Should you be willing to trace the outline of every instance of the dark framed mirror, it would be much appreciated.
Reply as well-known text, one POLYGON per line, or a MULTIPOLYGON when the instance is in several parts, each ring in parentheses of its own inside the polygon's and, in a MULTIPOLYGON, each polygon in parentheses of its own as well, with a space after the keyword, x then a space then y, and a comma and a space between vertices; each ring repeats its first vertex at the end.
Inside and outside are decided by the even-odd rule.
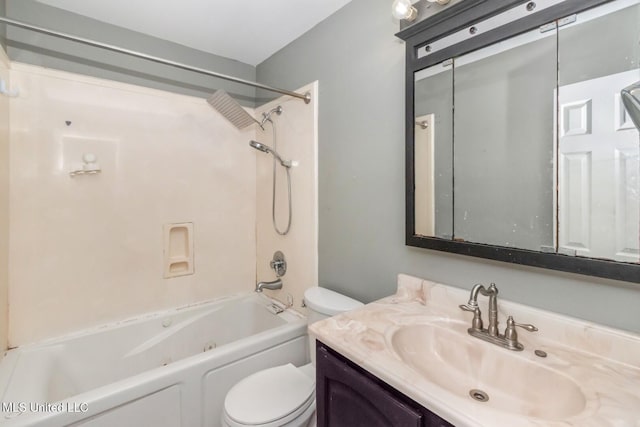
POLYGON ((569 272, 640 283, 640 135, 624 103, 620 92, 640 81, 640 0, 485 1, 461 2, 396 34, 406 42, 406 241, 407 245, 569 272))

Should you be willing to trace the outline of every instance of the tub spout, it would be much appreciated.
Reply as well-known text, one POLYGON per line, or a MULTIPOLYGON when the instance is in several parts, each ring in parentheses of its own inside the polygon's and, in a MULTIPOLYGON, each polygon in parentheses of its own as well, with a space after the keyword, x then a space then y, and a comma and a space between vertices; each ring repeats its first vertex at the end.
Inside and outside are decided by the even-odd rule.
POLYGON ((276 280, 269 282, 258 282, 256 285, 255 291, 258 292, 262 292, 264 288, 265 289, 269 289, 272 290, 281 289, 283 285, 281 280, 280 278, 276 280))

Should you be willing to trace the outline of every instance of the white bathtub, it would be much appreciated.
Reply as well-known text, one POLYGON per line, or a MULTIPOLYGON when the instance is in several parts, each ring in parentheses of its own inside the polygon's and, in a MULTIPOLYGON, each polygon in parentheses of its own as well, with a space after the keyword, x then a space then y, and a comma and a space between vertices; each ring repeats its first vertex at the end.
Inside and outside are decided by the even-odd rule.
POLYGON ((291 310, 276 315, 267 308, 274 302, 262 295, 254 294, 227 298, 200 305, 147 316, 142 319, 133 320, 10 350, 0 364, 0 390, 2 398, 1 426, 33 425, 52 426, 76 425, 89 426, 218 426, 226 392, 240 379, 261 369, 290 362, 297 366, 308 362, 306 320, 291 310))

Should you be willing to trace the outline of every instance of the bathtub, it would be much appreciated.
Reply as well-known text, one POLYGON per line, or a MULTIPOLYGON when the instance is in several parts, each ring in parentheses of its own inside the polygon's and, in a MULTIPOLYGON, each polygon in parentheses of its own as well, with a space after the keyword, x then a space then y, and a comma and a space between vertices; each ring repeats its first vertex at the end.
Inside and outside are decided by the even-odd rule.
POLYGON ((155 426, 219 426, 225 394, 237 381, 258 370, 290 362, 297 366, 308 363, 306 319, 290 309, 275 315, 272 301, 263 295, 252 294, 226 298, 208 303, 164 312, 10 350, 0 364, 0 383, 1 401, 0 426, 155 426))

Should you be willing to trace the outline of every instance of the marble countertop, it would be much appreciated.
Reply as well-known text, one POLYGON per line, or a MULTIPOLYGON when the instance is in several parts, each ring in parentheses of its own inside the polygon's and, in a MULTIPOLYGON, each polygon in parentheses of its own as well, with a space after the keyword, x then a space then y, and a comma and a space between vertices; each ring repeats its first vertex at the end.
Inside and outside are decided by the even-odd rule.
MULTIPOLYGON (((399 275, 397 293, 356 310, 314 323, 309 328, 310 334, 376 376, 430 410, 458 427, 532 426, 539 427, 581 426, 590 427, 640 427, 640 335, 626 332, 498 299, 500 330, 504 328, 507 315, 514 315, 516 322, 535 324, 540 331, 533 333, 519 332, 519 339, 526 349, 521 352, 513 352, 465 335, 471 345, 490 346, 533 364, 534 369, 509 373, 513 381, 539 388, 547 396, 557 392, 556 384, 541 384, 536 371, 540 369, 551 370, 576 384, 584 395, 579 411, 570 416, 540 417, 534 409, 522 412, 516 407, 501 411, 499 402, 488 404, 475 401, 465 394, 452 392, 440 386, 401 360, 390 345, 390 335, 403 326, 435 322, 446 324, 471 326, 472 313, 464 312, 457 307, 467 302, 469 295, 468 291, 404 275, 399 275), (549 356, 543 359, 534 355, 534 349, 545 350, 549 356)), ((479 302, 486 325, 486 297, 479 297, 479 302)), ((435 353, 432 357, 444 357, 435 353)), ((468 387, 473 388, 472 379, 468 387)))

